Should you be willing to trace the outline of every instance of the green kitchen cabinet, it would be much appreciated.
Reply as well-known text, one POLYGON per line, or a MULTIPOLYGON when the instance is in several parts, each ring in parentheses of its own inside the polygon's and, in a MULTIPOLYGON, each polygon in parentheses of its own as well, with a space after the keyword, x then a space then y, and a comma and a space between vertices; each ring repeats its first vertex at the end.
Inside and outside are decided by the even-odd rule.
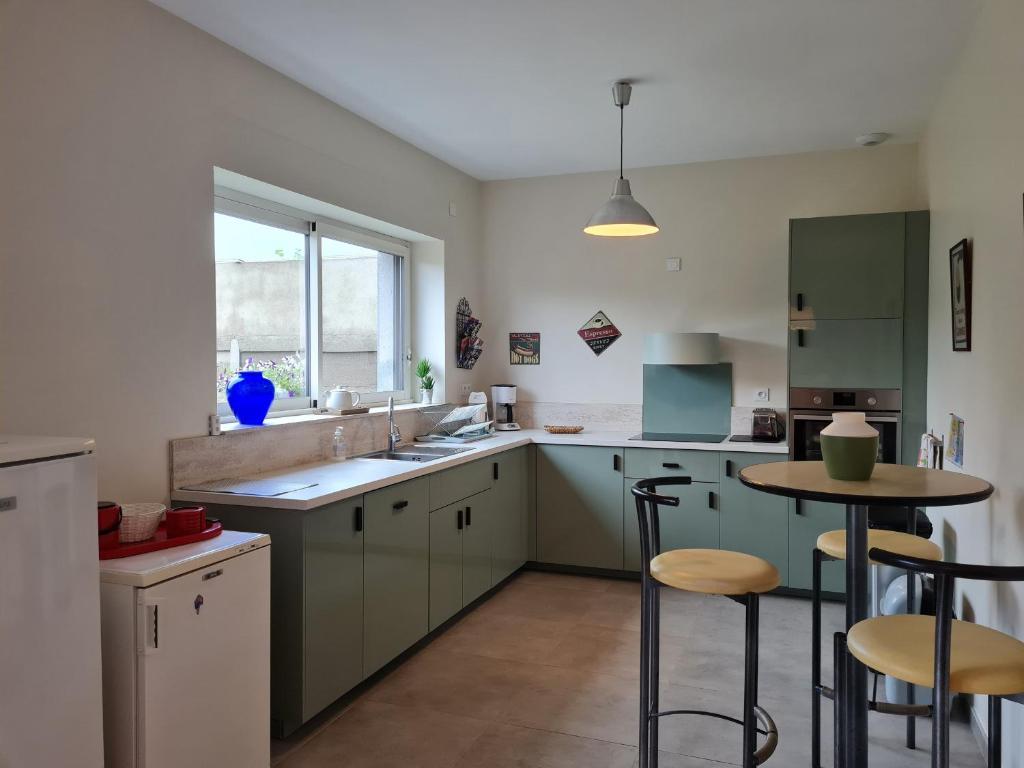
POLYGON ((470 497, 463 502, 465 509, 465 526, 463 530, 463 605, 468 605, 488 590, 492 583, 492 552, 493 506, 491 502, 493 491, 489 490, 470 497))
POLYGON ((719 481, 718 451, 646 448, 625 448, 625 477, 635 480, 670 475, 688 476, 695 482, 715 482, 719 481))
MULTIPOLYGON (((689 485, 665 486, 659 492, 679 498, 679 507, 659 507, 659 520, 661 551, 688 548, 718 549, 720 545, 720 532, 719 509, 721 500, 718 483, 695 482, 689 485)), ((624 484, 623 543, 623 561, 625 570, 640 571, 642 562, 639 531, 639 520, 635 498, 630 491, 635 480, 629 479, 624 484)), ((712 458, 718 455, 713 452, 707 452, 712 458)))
POLYGON ((456 614, 463 606, 463 533, 465 509, 463 504, 457 503, 430 512, 429 539, 429 629, 432 631, 456 614))
POLYGON ((498 584, 520 568, 528 560, 528 538, 529 532, 527 486, 527 447, 520 447, 494 456, 490 461, 492 468, 492 485, 490 493, 491 523, 491 586, 498 584))
MULTIPOLYGON (((813 552, 819 535, 827 531, 846 528, 845 507, 840 504, 800 500, 789 500, 790 519, 789 524, 789 587, 810 590, 812 586, 813 552)), ((845 561, 826 561, 822 569, 822 590, 829 592, 840 593, 845 591, 845 561)))
POLYGON ((903 317, 904 301, 904 260, 906 233, 906 213, 885 213, 790 220, 790 320, 826 320, 879 318, 898 319, 903 317))
POLYGON ((305 512, 248 506, 206 505, 209 516, 219 518, 227 529, 265 533, 271 535, 271 734, 276 738, 285 738, 363 679, 363 588, 364 508, 361 496, 305 512))
POLYGON ((790 386, 808 388, 898 388, 902 386, 903 356, 903 321, 896 319, 862 319, 858 320, 816 320, 811 327, 791 330, 789 372, 790 386))
POLYGON ((364 615, 363 674, 369 676, 414 644, 429 631, 429 547, 430 531, 428 478, 422 477, 365 494, 364 575, 364 615))
POLYGON ((430 509, 438 509, 449 505, 490 488, 492 483, 492 466, 490 461, 485 459, 471 462, 433 473, 428 476, 430 496, 430 509))
POLYGON ((787 455, 735 452, 723 452, 719 454, 721 476, 720 487, 721 499, 719 519, 720 523, 720 545, 722 549, 746 553, 765 559, 775 565, 781 576, 780 586, 788 586, 789 556, 789 502, 787 498, 758 491, 742 484, 738 476, 741 470, 751 465, 786 460, 787 455))
POLYGON ((560 445, 539 445, 537 452, 537 560, 546 563, 612 569, 623 569, 622 449, 599 447, 560 445))

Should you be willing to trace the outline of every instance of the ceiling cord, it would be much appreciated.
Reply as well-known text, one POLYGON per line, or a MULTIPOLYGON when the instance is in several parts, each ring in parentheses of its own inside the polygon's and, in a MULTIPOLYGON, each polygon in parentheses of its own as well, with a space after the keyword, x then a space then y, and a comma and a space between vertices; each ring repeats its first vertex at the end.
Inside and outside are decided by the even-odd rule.
POLYGON ((620 104, 619 106, 620 110, 620 179, 623 179, 623 142, 624 120, 624 105, 620 104))

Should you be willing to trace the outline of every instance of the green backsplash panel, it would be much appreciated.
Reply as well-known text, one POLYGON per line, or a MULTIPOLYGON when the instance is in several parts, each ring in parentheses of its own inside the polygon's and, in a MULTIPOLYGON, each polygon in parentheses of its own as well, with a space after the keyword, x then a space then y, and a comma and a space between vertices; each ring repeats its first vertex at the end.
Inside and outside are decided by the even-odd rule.
POLYGON ((643 386, 643 432, 729 434, 732 393, 732 363, 721 363, 714 365, 644 365, 643 386))

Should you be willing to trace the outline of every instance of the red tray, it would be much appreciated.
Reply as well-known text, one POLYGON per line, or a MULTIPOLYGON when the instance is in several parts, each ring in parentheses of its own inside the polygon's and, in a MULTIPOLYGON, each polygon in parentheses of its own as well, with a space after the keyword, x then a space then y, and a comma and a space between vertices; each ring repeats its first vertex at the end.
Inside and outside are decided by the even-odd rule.
POLYGON ((141 542, 127 543, 120 543, 115 546, 99 550, 99 560, 105 560, 123 558, 197 542, 214 538, 222 533, 222 524, 218 521, 209 523, 203 531, 197 533, 168 538, 165 524, 162 520, 154 537, 141 542))

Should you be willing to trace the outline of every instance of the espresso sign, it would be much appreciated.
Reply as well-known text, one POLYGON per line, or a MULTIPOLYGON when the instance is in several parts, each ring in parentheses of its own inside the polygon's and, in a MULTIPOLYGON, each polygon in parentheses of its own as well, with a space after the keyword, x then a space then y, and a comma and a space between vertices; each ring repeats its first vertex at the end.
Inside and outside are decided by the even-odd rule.
POLYGON ((538 365, 540 361, 540 333, 511 332, 509 336, 510 356, 510 365, 538 365))
POLYGON ((577 333, 586 343, 597 356, 604 351, 617 339, 621 336, 620 332, 603 311, 598 311, 577 333))

